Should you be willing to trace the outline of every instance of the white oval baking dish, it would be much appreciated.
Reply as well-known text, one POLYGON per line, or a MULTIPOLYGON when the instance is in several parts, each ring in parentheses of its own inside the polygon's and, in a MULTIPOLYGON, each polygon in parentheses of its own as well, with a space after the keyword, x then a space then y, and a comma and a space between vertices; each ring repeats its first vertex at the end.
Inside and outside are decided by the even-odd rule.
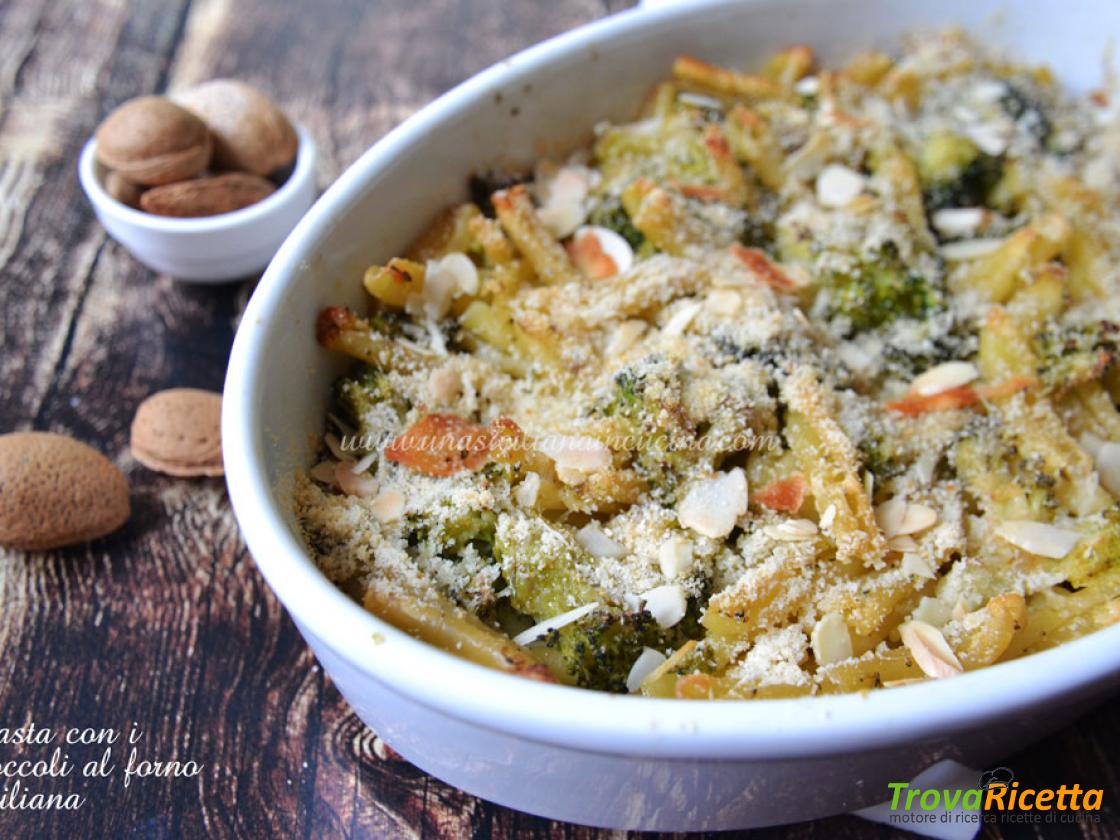
POLYGON ((313 341, 317 310, 330 304, 362 305, 361 269, 398 252, 445 205, 464 196, 467 174, 494 163, 529 162, 545 151, 568 149, 586 140, 596 120, 629 118, 651 84, 664 77, 677 53, 742 66, 790 43, 809 42, 827 62, 874 44, 889 47, 901 31, 957 23, 1031 61, 1049 62, 1068 85, 1081 90, 1099 83, 1107 41, 1120 30, 1120 5, 1104 2, 1064 4, 954 0, 936 3, 889 0, 757 0, 737 3, 712 0, 618 15, 540 45, 489 69, 434 102, 368 150, 320 199, 280 249, 248 306, 236 338, 225 389, 223 443, 232 502, 252 555, 326 670, 361 718, 415 765, 466 791, 524 811, 582 823, 630 829, 732 829, 806 819, 858 808, 887 798, 887 781, 908 779, 935 761, 947 757, 982 767, 1055 729, 1120 685, 1120 626, 1042 654, 947 680, 858 695, 778 701, 704 703, 614 696, 531 682, 483 669, 422 644, 369 614, 330 584, 313 566, 297 534, 288 501, 291 472, 310 463, 309 436, 320 432, 330 381, 342 368, 313 341))

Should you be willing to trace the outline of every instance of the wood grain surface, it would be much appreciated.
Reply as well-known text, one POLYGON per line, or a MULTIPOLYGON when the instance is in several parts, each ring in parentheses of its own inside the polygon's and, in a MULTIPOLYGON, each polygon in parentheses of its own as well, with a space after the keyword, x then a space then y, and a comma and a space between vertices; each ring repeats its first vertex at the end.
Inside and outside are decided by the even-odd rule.
MULTIPOLYGON (((0 837, 542 837, 597 838, 608 833, 537 819, 472 798, 391 757, 379 759, 375 736, 350 712, 255 569, 240 539, 221 480, 174 481, 139 468, 126 452, 129 422, 140 400, 170 385, 221 389, 232 334, 253 282, 197 289, 151 274, 105 235, 80 192, 74 168, 80 147, 100 119, 123 100, 217 76, 238 76, 269 91, 314 134, 320 147, 319 182, 323 187, 380 135, 424 102, 490 63, 533 42, 616 10, 609 0, 565 0, 561 2, 269 0, 2 0, 0 15, 0 431, 34 428, 68 433, 101 449, 125 471, 131 483, 134 514, 123 531, 90 545, 41 555, 0 550, 0 726, 140 728, 140 757, 199 762, 203 770, 194 778, 103 779, 71 778, 24 785, 44 793, 78 793, 88 800, 79 810, 0 811, 0 837)), ((1076 781, 1107 789, 1101 823, 1047 829, 1045 836, 1120 837, 1116 748, 1120 740, 1120 715, 1113 704, 1006 762, 1034 786, 1076 781)), ((848 816, 759 832, 759 837, 850 838, 902 836, 848 816)), ((1039 829, 991 824, 987 837, 1040 837, 1039 829)), ((0 744, 0 761, 32 754, 31 748, 0 744)), ((98 757, 100 747, 68 747, 74 761, 98 757)))

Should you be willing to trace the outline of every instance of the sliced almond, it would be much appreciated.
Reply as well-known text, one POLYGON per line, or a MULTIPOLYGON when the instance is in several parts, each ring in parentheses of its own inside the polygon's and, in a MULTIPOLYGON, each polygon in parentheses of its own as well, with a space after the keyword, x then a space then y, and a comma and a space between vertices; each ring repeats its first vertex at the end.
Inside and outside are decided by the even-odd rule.
POLYGON ((818 202, 824 207, 835 208, 841 208, 850 204, 863 190, 866 182, 864 176, 846 166, 839 164, 829 164, 823 168, 816 181, 816 194, 818 202))
POLYGON ((910 391, 921 396, 930 396, 968 384, 979 377, 979 372, 975 365, 968 362, 958 361, 951 361, 936 366, 927 370, 913 380, 910 387, 910 391))
POLYGON ((918 543, 911 536, 905 535, 890 538, 887 544, 889 550, 901 553, 916 551, 919 547, 918 543))
POLYGON ((877 524, 886 537, 890 538, 899 535, 902 522, 905 514, 906 502, 902 496, 896 496, 877 506, 875 510, 875 516, 877 524))
POLYGON ((662 335, 672 337, 682 335, 695 317, 702 310, 703 304, 695 300, 684 304, 671 316, 662 329, 662 335))
POLYGON ((876 507, 875 516, 880 528, 888 539, 914 534, 927 529, 938 521, 938 513, 927 506, 919 504, 908 504, 902 496, 896 496, 876 507))
POLYGON ((1115 497, 1120 498, 1120 444, 1112 442, 1103 442, 1092 452, 1097 469, 1101 486, 1115 497))
POLYGON ((900 566, 903 572, 909 575, 919 577, 930 579, 936 578, 936 568, 933 562, 930 558, 914 553, 906 553, 903 557, 900 566))
POLYGON ((583 223, 586 218, 585 200, 590 186, 591 176, 590 170, 581 166, 566 166, 558 169, 552 177, 542 181, 538 177, 537 190, 542 205, 538 211, 538 216, 543 224, 559 239, 564 239, 576 231, 583 223))
POLYGON ((536 503, 541 485, 541 479, 539 474, 533 471, 528 471, 514 491, 514 498, 520 507, 529 508, 533 507, 536 503))
POLYGON ((1080 532, 1030 520, 1005 520, 993 530, 996 535, 1027 552, 1052 559, 1062 559, 1073 549, 1083 536, 1080 532))
POLYGON ((644 608, 650 613, 661 628, 665 629, 675 626, 684 616, 687 610, 687 595, 683 587, 678 584, 667 584, 647 591, 640 596, 640 600, 644 603, 644 608))
POLYGON ((708 310, 714 314, 727 317, 735 315, 739 310, 742 304, 742 298, 739 293, 731 289, 718 289, 709 293, 705 303, 708 310))
POLYGON ((611 465, 611 453, 608 447, 597 439, 583 435, 550 435, 542 438, 538 443, 538 448, 555 462, 558 474, 565 483, 575 484, 590 474, 608 469, 611 465))
POLYGON ((352 462, 339 462, 335 470, 335 481, 341 490, 348 495, 360 497, 371 497, 377 492, 378 483, 375 477, 364 474, 355 473, 352 462))
POLYGON ((797 541, 809 539, 817 535, 818 529, 815 523, 807 519, 790 519, 774 524, 764 526, 763 530, 766 535, 773 539, 783 541, 797 541))
POLYGON ((821 515, 819 521, 819 528, 822 530, 828 530, 834 522, 837 514, 837 509, 835 504, 830 504, 821 515))
POLYGON ((667 661, 667 656, 651 648, 645 647, 633 664, 627 676, 626 683, 628 691, 632 693, 637 692, 646 678, 667 661))
POLYGON ((934 678, 943 678, 955 676, 963 672, 963 667, 941 632, 935 627, 920 620, 912 620, 899 626, 899 632, 903 643, 923 673, 934 678))
POLYGON ((904 513, 903 517, 896 535, 903 536, 922 532, 933 526, 939 519, 938 513, 933 509, 923 504, 907 504, 904 513))
POLYGON ((374 499, 371 506, 371 510, 375 518, 384 523, 397 521, 403 516, 405 505, 405 497, 399 490, 387 489, 381 491, 374 499))
POLYGON ((628 553, 626 547, 609 537, 596 522, 591 522, 578 530, 575 535, 576 541, 595 558, 616 558, 624 556, 628 553))
POLYGON ((604 349, 608 358, 621 355, 631 348, 648 328, 645 321, 634 319, 619 324, 612 333, 604 349))
POLYGON ((931 216, 931 223, 935 229, 944 236, 958 237, 971 236, 987 223, 991 213, 984 208, 974 207, 966 208, 947 208, 935 211, 931 216))
POLYGON ((693 565, 693 545, 692 541, 680 536, 672 536, 661 544, 658 551, 658 560, 662 573, 670 580, 685 576, 693 565))
POLYGON ((999 238, 988 238, 986 239, 974 239, 947 243, 939 247, 939 252, 944 259, 951 262, 964 261, 977 259, 998 250, 1004 244, 1004 240, 999 238))
POLYGON ((436 405, 447 407, 453 404, 459 400, 464 391, 461 371, 454 364, 448 363, 432 370, 428 378, 428 391, 436 405))
POLYGON ((853 648, 849 629, 840 613, 830 612, 816 622, 810 637, 811 647, 818 665, 827 665, 853 657, 853 648))
POLYGON ((575 622, 599 608, 599 603, 595 602, 584 605, 565 612, 539 623, 525 630, 512 638, 517 645, 527 645, 543 637, 554 630, 575 622))
POLYGON ((309 472, 309 476, 316 481, 330 485, 335 485, 335 472, 338 462, 331 460, 328 460, 317 463, 309 472))
POLYGON ((697 482, 689 490, 678 508, 678 519, 682 525, 708 537, 715 538, 725 537, 733 530, 739 517, 746 513, 748 505, 748 487, 744 471, 739 467, 728 472, 697 482))

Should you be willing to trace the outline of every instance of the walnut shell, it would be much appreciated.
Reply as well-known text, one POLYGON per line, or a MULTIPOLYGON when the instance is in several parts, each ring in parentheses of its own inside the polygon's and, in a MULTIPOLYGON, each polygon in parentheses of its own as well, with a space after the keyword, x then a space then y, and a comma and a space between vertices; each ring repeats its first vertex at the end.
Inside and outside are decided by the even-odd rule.
POLYGON ((135 459, 150 469, 175 476, 219 476, 223 474, 220 427, 221 394, 198 389, 176 388, 156 393, 145 400, 138 408, 132 424, 130 446, 135 459))
POLYGON ((144 96, 129 100, 104 119, 96 131, 97 157, 101 163, 134 184, 154 186, 194 177, 206 169, 210 161, 212 148, 210 135, 206 126, 196 115, 164 98, 156 96, 144 96))
POLYGON ((219 168, 242 171, 264 176, 288 166, 294 161, 298 148, 298 137, 290 121, 272 100, 252 86, 236 80, 218 79, 200 84, 174 96, 174 100, 201 118, 211 129, 214 146, 214 164, 219 168))
POLYGON ((145 191, 140 197, 140 208, 146 212, 159 215, 179 217, 196 217, 217 215, 234 211, 258 202, 275 191, 275 184, 261 177, 241 172, 234 172, 163 185, 145 191))
POLYGON ((20 432, 0 436, 0 544, 27 550, 42 550, 56 548, 98 538, 115 530, 126 522, 130 514, 129 488, 125 477, 108 459, 90 447, 63 435, 38 432, 20 432))

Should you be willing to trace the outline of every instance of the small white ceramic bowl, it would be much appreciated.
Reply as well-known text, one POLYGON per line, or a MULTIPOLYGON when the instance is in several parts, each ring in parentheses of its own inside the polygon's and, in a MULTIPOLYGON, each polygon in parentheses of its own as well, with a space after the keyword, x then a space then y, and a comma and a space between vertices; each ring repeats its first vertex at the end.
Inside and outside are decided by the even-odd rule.
POLYGON ((199 218, 177 218, 149 214, 127 206, 112 198, 104 188, 105 168, 96 159, 96 141, 91 138, 83 147, 79 162, 80 182, 99 220, 111 237, 124 246, 139 261, 156 272, 166 273, 179 280, 198 283, 224 282, 260 273, 267 265, 281 244, 315 199, 315 144, 306 129, 298 125, 299 149, 293 171, 276 192, 263 200, 234 212, 199 218))
POLYGON ((360 280, 363 268, 400 252, 447 203, 465 199, 467 175, 500 163, 526 163, 587 141, 597 120, 631 119, 650 86, 668 73, 672 57, 683 53, 742 67, 792 43, 810 43, 826 63, 843 61, 861 48, 897 45, 898 35, 913 28, 961 24, 994 46, 1011 48, 1027 62, 1050 62, 1065 83, 1082 91, 1100 83, 1102 55, 1120 26, 1120 3, 1090 0, 1060 7, 1038 0, 1005 4, 1000 0, 753 0, 699 0, 611 17, 519 54, 446 94, 382 139, 337 180, 284 243, 249 302, 234 343, 224 394, 222 436, 230 498, 255 561, 334 682, 359 716, 411 762, 466 791, 521 810, 576 822, 627 829, 720 830, 794 821, 860 808, 889 798, 888 782, 907 780, 946 757, 982 769, 1041 737, 1120 686, 1120 627, 1110 628, 1046 652, 948 679, 861 694, 747 702, 708 702, 617 696, 528 681, 477 666, 422 643, 368 613, 331 584, 311 562, 293 517, 290 492, 294 471, 313 463, 309 440, 322 431, 332 380, 347 364, 316 346, 313 327, 318 309, 331 305, 367 306, 360 280))

